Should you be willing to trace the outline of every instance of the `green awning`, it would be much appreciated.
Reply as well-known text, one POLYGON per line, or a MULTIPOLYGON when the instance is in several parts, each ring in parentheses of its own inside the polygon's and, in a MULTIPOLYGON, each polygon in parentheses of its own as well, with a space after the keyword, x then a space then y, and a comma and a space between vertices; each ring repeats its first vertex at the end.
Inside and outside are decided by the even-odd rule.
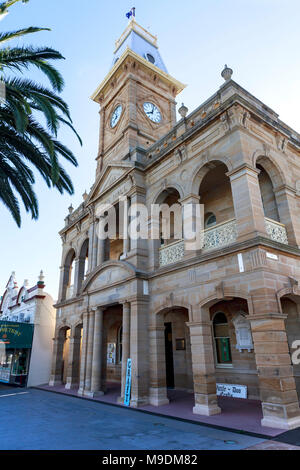
POLYGON ((24 348, 32 348, 32 342, 34 325, 30 324, 16 322, 6 321, 0 321, 0 342, 6 346, 6 349, 11 348, 15 348, 19 349, 24 348))

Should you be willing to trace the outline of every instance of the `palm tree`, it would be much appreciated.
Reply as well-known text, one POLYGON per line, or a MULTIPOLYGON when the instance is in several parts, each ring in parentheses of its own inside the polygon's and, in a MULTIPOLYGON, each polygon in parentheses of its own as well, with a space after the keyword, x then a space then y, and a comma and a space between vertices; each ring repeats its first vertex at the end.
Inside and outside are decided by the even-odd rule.
MULTIPOLYGON (((38 170, 48 187, 55 187, 61 194, 65 191, 70 194, 74 192, 71 180, 58 159, 63 158, 77 166, 76 158, 69 149, 56 139, 60 124, 69 126, 81 142, 80 138, 73 127, 68 106, 58 94, 62 91, 64 84, 63 77, 49 61, 64 59, 62 55, 57 51, 47 47, 37 48, 29 46, 17 47, 6 47, 7 42, 19 37, 47 29, 30 27, 10 32, 0 33, 0 199, 4 203, 11 213, 18 226, 21 225, 19 198, 21 199, 27 212, 31 213, 33 219, 38 219, 38 203, 33 187, 35 180, 33 169, 38 170), (50 89, 24 77, 24 72, 31 67, 35 67, 44 73, 50 82, 50 89), (1 90, 3 95, 1 100, 1 90)), ((7 13, 7 8, 21 0, 10 0, 0 3, 0 17, 7 13)), ((23 4, 29 0, 22 0, 23 4)))

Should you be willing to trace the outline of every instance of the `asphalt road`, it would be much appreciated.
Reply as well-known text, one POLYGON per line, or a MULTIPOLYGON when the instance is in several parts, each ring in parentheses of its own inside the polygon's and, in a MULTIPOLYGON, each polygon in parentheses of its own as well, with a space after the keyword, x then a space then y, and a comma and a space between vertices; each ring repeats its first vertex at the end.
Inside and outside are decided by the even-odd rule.
POLYGON ((14 388, 0 385, 0 411, 1 415, 0 438, 0 450, 137 450, 188 450, 243 449, 261 443, 262 439, 188 423, 146 414, 129 409, 120 408, 77 398, 34 389, 26 389, 14 388))

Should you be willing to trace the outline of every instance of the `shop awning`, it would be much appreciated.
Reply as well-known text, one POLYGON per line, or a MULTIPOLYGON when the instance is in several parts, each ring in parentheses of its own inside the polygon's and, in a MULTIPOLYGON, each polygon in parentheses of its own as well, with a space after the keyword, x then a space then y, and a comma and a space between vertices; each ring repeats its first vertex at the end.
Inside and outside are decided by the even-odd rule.
POLYGON ((1 345, 5 345, 7 350, 9 348, 15 349, 14 348, 20 349, 23 348, 32 348, 32 342, 34 325, 30 324, 16 322, 6 321, 0 321, 0 341, 1 345))

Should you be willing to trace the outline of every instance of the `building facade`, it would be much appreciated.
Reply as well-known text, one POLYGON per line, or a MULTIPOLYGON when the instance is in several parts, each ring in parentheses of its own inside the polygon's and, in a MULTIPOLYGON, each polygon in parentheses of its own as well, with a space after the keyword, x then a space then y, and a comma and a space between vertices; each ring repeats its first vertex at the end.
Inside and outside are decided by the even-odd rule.
MULTIPOLYGON (((300 135, 280 120, 275 112, 232 80, 232 70, 226 67, 221 74, 225 81, 215 94, 189 114, 185 105, 179 109, 181 120, 176 121, 176 97, 185 86, 169 74, 159 52, 156 39, 133 19, 117 42, 111 69, 92 97, 100 106, 100 132, 95 183, 76 211, 71 207, 60 234, 62 239, 62 258, 51 378, 50 385, 65 383, 65 388, 78 388, 78 394, 89 396, 106 393, 108 382, 120 383, 120 402, 124 399, 127 358, 132 360, 131 406, 136 407, 149 403, 158 407, 168 402, 168 386, 194 393, 194 413, 208 415, 220 413, 217 396, 217 384, 234 384, 247 386, 247 398, 261 400, 263 415, 262 425, 286 429, 300 426, 300 366, 292 363, 293 343, 300 337, 299 282, 300 270, 300 135), (102 204, 114 205, 118 214, 122 209, 119 197, 130 207, 139 202, 150 209, 152 204, 204 204, 204 243, 201 250, 186 250, 184 241, 171 235, 168 239, 130 239, 123 237, 124 227, 118 227, 117 236, 106 241, 98 238, 97 229, 100 220, 97 209, 102 204)), ((161 231, 162 219, 149 216, 148 230, 157 225, 161 231)))
POLYGON ((50 377, 53 342, 55 327, 55 311, 52 297, 44 291, 45 286, 43 272, 41 271, 37 284, 30 288, 26 279, 22 288, 18 288, 14 271, 10 277, 0 303, 0 382, 23 386, 35 386, 48 383, 50 377))

